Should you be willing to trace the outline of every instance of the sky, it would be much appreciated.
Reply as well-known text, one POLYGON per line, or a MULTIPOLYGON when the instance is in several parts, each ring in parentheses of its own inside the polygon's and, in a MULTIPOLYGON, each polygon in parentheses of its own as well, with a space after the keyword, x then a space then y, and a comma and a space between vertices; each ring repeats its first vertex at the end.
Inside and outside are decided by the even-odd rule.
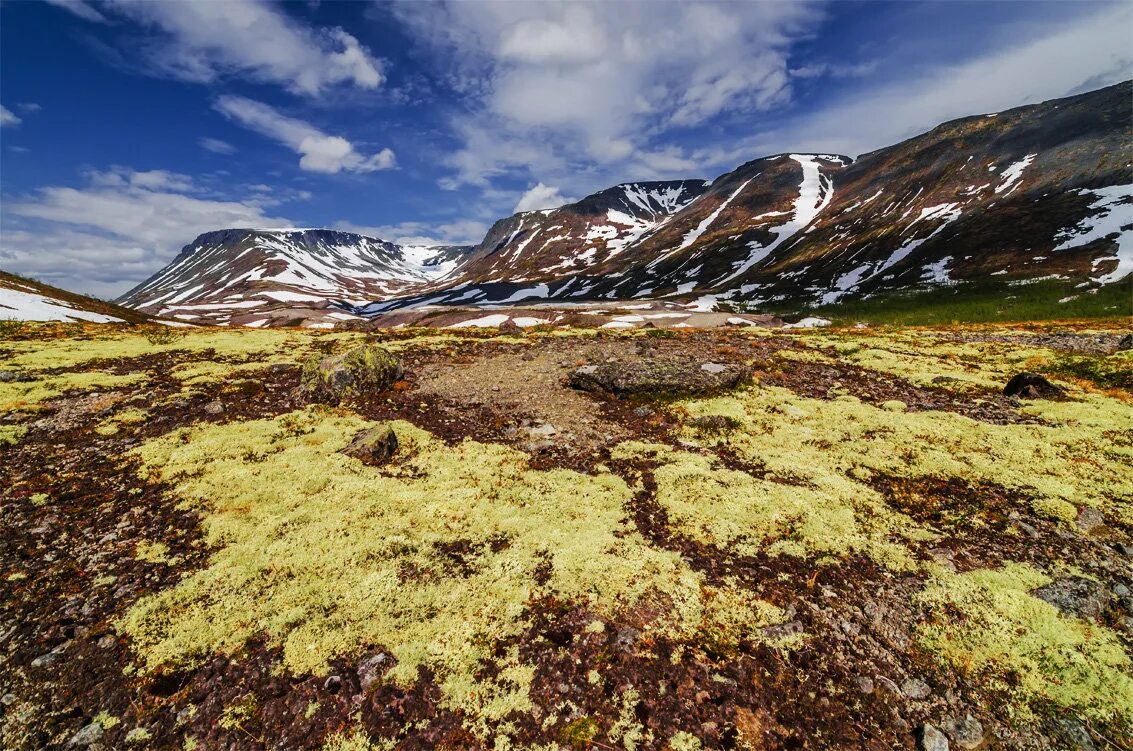
POLYGON ((201 232, 230 227, 332 227, 406 244, 476 244, 494 221, 518 211, 552 207, 627 181, 716 177, 749 160, 786 151, 856 155, 900 141, 948 120, 1087 91, 1133 77, 1133 5, 1126 2, 594 2, 333 2, 81 0, 3 0, 0 4, 0 268, 98 297, 115 298, 160 269, 201 232))

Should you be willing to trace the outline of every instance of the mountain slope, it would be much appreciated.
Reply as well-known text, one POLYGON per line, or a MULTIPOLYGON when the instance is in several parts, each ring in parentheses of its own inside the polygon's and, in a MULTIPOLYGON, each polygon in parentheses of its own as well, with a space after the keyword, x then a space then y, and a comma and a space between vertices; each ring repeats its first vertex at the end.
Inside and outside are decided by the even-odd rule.
POLYGON ((144 323, 152 321, 151 317, 132 309, 70 292, 37 281, 0 271, 0 320, 41 321, 71 321, 144 323))
POLYGON ((434 247, 402 246, 352 233, 313 229, 266 230, 228 229, 204 234, 185 247, 169 266, 120 298, 121 303, 137 309, 197 322, 225 323, 237 318, 243 323, 294 321, 297 317, 315 322, 345 317, 343 313, 327 308, 330 301, 344 300, 362 303, 406 293, 454 272, 467 250, 460 246, 434 247))
POLYGON ((316 310, 321 322, 427 304, 474 305, 669 297, 709 309, 717 300, 744 301, 757 307, 811 306, 989 280, 1015 285, 1042 278, 1058 279, 1081 295, 1122 279, 1133 270, 1133 119, 1129 106, 1133 85, 1128 82, 1097 91, 998 113, 954 120, 906 141, 853 159, 840 155, 792 153, 756 159, 714 179, 619 184, 561 208, 520 213, 497 221, 475 248, 411 249, 368 238, 329 231, 228 231, 205 235, 186 248, 170 267, 122 299, 126 304, 150 311, 260 325, 295 320, 301 309, 316 310), (251 309, 273 315, 239 315, 251 309))

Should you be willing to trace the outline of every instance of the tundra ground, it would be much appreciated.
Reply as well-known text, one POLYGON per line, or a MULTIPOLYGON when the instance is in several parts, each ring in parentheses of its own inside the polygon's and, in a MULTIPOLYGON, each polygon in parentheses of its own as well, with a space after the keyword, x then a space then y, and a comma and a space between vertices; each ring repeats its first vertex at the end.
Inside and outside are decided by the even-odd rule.
POLYGON ((533 330, 513 335, 463 331, 158 330, 105 326, 27 326, 0 339, 0 730, 5 748, 271 749, 466 748, 532 749, 913 748, 942 732, 956 749, 1126 748, 1133 740, 1133 352, 1115 350, 1128 325, 1066 322, 1057 326, 918 329, 631 331, 533 330), (716 395, 607 398, 568 389, 565 376, 581 365, 644 360, 747 365, 752 382, 716 395), (401 358, 407 372, 393 388, 331 408, 307 403, 296 390, 303 360, 346 350, 364 341, 379 343, 401 358), (401 444, 389 464, 370 467, 339 452, 361 429, 390 423, 401 444), (1020 370, 1043 373, 1067 392, 1057 400, 1004 398, 1003 383, 1020 370))

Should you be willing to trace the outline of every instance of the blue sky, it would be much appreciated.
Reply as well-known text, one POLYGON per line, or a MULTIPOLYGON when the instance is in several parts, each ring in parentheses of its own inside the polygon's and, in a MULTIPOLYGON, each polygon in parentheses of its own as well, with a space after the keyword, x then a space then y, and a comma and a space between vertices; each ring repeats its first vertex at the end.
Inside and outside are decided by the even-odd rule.
POLYGON ((99 296, 115 297, 156 271, 200 232, 230 226, 335 226, 405 243, 476 243, 493 221, 514 211, 552 206, 628 180, 714 177, 750 159, 783 151, 837 152, 853 156, 909 137, 953 117, 989 112, 1108 85, 1131 76, 1133 9, 1128 3, 1060 2, 811 3, 519 2, 142 2, 135 0, 7 0, 0 10, 0 268, 99 296))

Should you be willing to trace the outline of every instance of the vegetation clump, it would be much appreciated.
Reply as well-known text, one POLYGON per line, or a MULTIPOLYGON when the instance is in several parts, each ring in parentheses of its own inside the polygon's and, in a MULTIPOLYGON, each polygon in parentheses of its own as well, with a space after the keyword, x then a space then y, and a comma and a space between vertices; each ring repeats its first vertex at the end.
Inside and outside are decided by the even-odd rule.
POLYGON ((931 583, 916 600, 928 611, 928 619, 919 631, 921 644, 979 683, 984 689, 1017 698, 1021 712, 1027 716, 1051 704, 1101 723, 1133 723, 1133 678, 1130 674, 1131 662, 1117 636, 1110 629, 1059 613, 1055 607, 1030 593, 1051 581, 1049 577, 1025 564, 1009 563, 998 569, 981 569, 962 574, 946 574, 931 583))
POLYGON ((186 502, 204 510, 207 541, 217 548, 208 565, 174 587, 141 600, 119 624, 132 635, 147 667, 192 665, 214 652, 232 653, 258 633, 281 646, 285 666, 295 673, 324 673, 330 659, 379 645, 397 658, 389 678, 408 685, 424 665, 433 670, 449 704, 476 718, 498 719, 529 706, 527 690, 534 668, 523 663, 514 649, 499 658, 494 645, 524 631, 532 598, 550 596, 582 604, 601 617, 650 612, 639 625, 648 633, 695 636, 708 609, 738 612, 724 621, 747 629, 776 615, 754 604, 709 594, 701 579, 677 554, 655 549, 625 520, 624 507, 633 491, 614 475, 588 476, 565 470, 529 470, 525 453, 469 440, 450 447, 407 422, 391 423, 403 447, 394 464, 371 468, 337 452, 360 430, 375 425, 344 411, 303 411, 274 419, 182 430, 147 443, 137 451, 148 471, 174 486, 186 502), (491 659, 498 668, 490 679, 482 676, 479 667, 491 659))

